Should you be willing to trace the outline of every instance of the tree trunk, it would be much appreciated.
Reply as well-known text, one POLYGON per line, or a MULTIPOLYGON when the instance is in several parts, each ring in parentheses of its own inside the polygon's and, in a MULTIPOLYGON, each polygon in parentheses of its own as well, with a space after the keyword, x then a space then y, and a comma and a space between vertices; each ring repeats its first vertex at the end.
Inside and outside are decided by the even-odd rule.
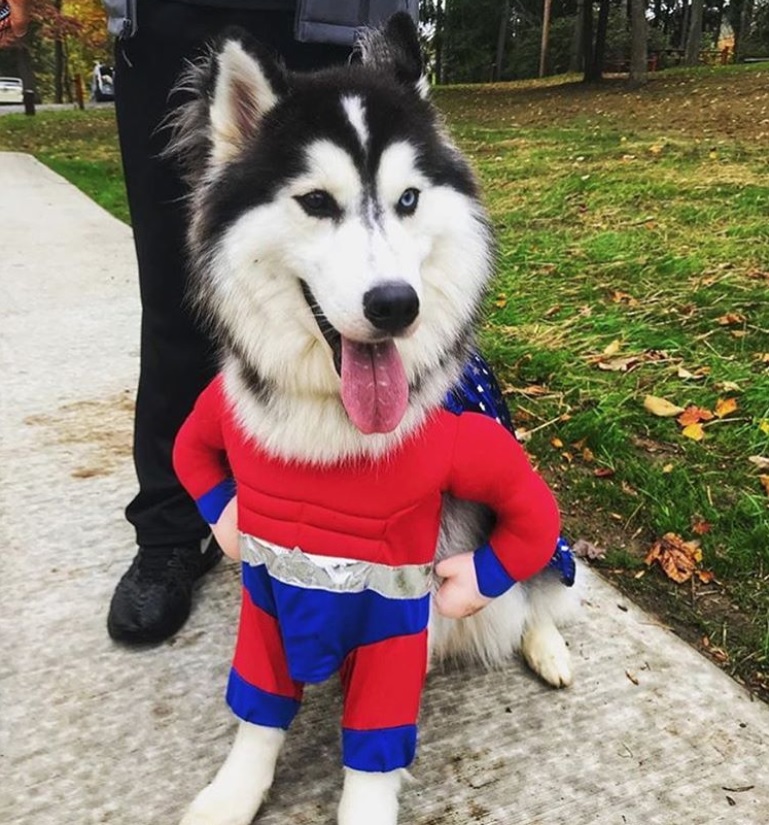
POLYGON ((494 78, 497 81, 501 80, 503 71, 505 47, 507 36, 507 32, 510 15, 510 0, 504 0, 498 33, 494 78))
POLYGON ((584 69, 583 56, 584 52, 583 43, 584 7, 586 0, 577 0, 577 9, 570 53, 569 72, 576 73, 584 69))
POLYGON ((584 71, 583 82, 590 82, 591 78, 590 76, 593 60, 593 0, 583 0, 582 46, 582 60, 584 71))
POLYGON ((689 24, 691 8, 691 4, 684 0, 684 5, 679 44, 679 48, 685 49, 687 40, 687 35, 689 28, 689 24))
POLYGON ((723 24, 725 0, 717 0, 717 15, 714 29, 713 46, 714 49, 718 49, 720 41, 720 35, 723 24))
POLYGON ((640 86, 646 84, 648 79, 647 31, 646 10, 646 0, 631 0, 631 48, 629 81, 632 86, 640 86))
POLYGON ((17 58, 17 69, 19 77, 22 79, 24 90, 37 91, 36 85, 36 81, 33 64, 30 53, 24 41, 22 41, 16 46, 17 58))
POLYGON ((749 38, 752 25, 752 21, 754 6, 753 0, 743 0, 740 18, 739 26, 735 34, 735 62, 741 60, 744 56, 746 42, 749 38))
POLYGON ((703 14, 703 0, 692 0, 690 23, 688 35, 686 41, 685 65, 690 66, 696 66, 699 62, 699 57, 702 46, 703 14))
POLYGON ((54 102, 59 104, 63 102, 63 93, 65 81, 65 64, 63 43, 61 39, 54 40, 54 102))
POLYGON ((445 18, 443 7, 442 0, 437 0, 436 5, 436 28, 434 40, 435 52, 435 81, 438 85, 444 83, 443 55, 445 18))
POLYGON ((550 24, 552 0, 544 0, 542 33, 539 70, 539 77, 545 77, 550 24))
POLYGON ((600 0, 598 17, 596 27, 596 31, 595 42, 591 62, 585 64, 587 65, 585 80, 588 82, 597 82, 602 79, 605 56, 606 39, 611 0, 600 0))

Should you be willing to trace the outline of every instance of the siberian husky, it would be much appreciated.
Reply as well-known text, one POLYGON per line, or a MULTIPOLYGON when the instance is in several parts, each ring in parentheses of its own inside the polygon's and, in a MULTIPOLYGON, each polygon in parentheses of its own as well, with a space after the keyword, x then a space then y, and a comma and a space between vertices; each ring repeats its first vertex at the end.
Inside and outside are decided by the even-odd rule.
MULTIPOLYGON (((241 33, 226 35, 181 81, 192 97, 176 114, 170 148, 187 172, 192 191, 189 243, 197 302, 222 348, 222 375, 242 426, 271 452, 285 458, 319 463, 387 455, 441 406, 471 357, 475 324, 490 275, 493 256, 489 224, 470 168, 446 133, 429 99, 416 30, 408 15, 397 15, 381 30, 367 34, 358 62, 312 74, 290 74, 241 33), (340 379, 343 350, 376 340, 380 371, 392 386, 379 400, 340 379), (380 284, 393 292, 390 308, 372 309, 366 297, 380 284), (373 331, 371 312, 380 314, 373 331)), ((573 680, 568 649, 557 628, 574 608, 574 596, 549 570, 519 584, 470 618, 446 619, 433 610, 429 628, 430 660, 476 658, 490 667, 501 666, 517 651, 545 682, 560 688, 573 680)), ((232 750, 213 781, 197 797, 183 818, 183 825, 247 825, 257 813, 271 785, 284 731, 241 722, 232 750)), ((340 825, 396 825, 402 770, 370 774, 347 769, 338 816, 340 825)), ((493 518, 482 506, 444 496, 437 561, 484 544, 493 518)))

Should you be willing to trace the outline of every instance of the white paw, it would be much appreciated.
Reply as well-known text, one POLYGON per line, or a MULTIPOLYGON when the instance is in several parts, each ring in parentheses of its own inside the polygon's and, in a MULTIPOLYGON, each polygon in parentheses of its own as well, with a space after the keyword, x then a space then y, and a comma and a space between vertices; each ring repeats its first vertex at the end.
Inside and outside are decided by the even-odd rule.
POLYGON ((242 721, 229 755, 212 782, 200 792, 188 809, 179 825, 250 825, 262 804, 273 781, 276 762, 286 734, 281 729, 268 728, 242 721))
POLYGON ((522 639, 521 650, 525 660, 531 669, 545 681, 551 685, 558 688, 569 686, 573 680, 571 657, 563 637, 552 622, 539 622, 528 627, 525 631, 522 639))
POLYGON ((397 825, 398 817, 398 794, 405 771, 397 770, 385 773, 371 773, 358 771, 347 768, 345 772, 344 788, 338 811, 338 825, 397 825))
POLYGON ((235 789, 215 779, 210 785, 203 789, 190 806, 181 821, 180 825, 250 825, 261 805, 266 793, 248 793, 239 796, 234 794, 235 789))

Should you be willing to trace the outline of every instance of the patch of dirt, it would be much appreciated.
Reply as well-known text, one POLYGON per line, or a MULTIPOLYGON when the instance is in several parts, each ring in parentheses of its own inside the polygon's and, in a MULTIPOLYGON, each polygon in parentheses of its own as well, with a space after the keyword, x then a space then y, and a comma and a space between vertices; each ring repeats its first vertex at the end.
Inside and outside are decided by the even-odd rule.
POLYGON ((133 392, 126 390, 107 399, 79 401, 63 405, 55 413, 30 416, 23 420, 27 426, 40 428, 43 434, 44 443, 65 446, 76 464, 70 473, 73 478, 83 479, 110 474, 123 465, 132 454, 134 406, 133 392))

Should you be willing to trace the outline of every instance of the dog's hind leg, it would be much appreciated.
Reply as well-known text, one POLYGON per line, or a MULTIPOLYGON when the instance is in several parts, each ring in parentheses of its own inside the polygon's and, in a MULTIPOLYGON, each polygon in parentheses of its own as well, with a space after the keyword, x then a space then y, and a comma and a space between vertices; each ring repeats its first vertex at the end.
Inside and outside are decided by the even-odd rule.
POLYGON ((285 738, 285 730, 241 722, 230 753, 212 782, 201 791, 185 813, 180 825, 250 825, 263 802, 273 782, 276 762, 285 738))
POLYGON ((398 817, 398 794, 406 772, 401 769, 382 773, 366 772, 345 768, 344 787, 338 810, 338 825, 397 825, 398 817))
MULTIPOLYGON (((515 652, 520 652, 531 669, 549 684, 560 688, 572 683, 571 657, 558 627, 565 625, 576 612, 579 602, 577 588, 564 587, 556 571, 546 570, 528 581, 517 584, 474 616, 459 620, 447 619, 432 611, 429 630, 430 661, 472 659, 479 660, 488 667, 501 667, 515 652)), ((437 561, 487 542, 493 521, 489 512, 479 505, 445 496, 437 561)))

